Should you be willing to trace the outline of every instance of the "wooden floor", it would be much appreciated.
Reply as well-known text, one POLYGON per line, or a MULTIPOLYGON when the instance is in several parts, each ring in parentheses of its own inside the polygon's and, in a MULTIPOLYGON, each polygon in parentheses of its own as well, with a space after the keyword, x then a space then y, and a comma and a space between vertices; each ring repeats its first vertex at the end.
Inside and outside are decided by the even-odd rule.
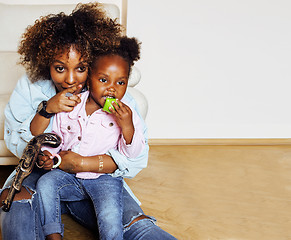
MULTIPOLYGON (((146 214, 155 216, 158 220, 158 225, 179 239, 184 240, 190 239, 197 240, 291 240, 291 146, 151 146, 148 168, 144 170, 133 179, 127 181, 135 193, 142 202, 142 207, 146 214)), ((86 231, 65 216, 66 226, 65 239, 89 240, 94 238, 91 233, 86 231)))

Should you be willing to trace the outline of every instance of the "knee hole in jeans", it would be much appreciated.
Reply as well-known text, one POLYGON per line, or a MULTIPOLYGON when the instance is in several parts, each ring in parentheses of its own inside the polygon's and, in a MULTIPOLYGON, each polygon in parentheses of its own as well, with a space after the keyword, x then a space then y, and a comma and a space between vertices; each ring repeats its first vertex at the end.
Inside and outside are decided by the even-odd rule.
MULTIPOLYGON (((32 195, 34 192, 28 188, 22 187, 20 192, 16 193, 14 197, 13 201, 17 201, 27 199, 31 199, 32 195)), ((9 189, 4 189, 1 194, 0 197, 0 206, 2 206, 2 201, 6 199, 7 195, 8 195, 9 189)))
POLYGON ((144 215, 142 215, 136 218, 132 221, 129 223, 128 227, 129 227, 136 222, 140 220, 148 218, 146 219, 150 219, 150 218, 144 215))

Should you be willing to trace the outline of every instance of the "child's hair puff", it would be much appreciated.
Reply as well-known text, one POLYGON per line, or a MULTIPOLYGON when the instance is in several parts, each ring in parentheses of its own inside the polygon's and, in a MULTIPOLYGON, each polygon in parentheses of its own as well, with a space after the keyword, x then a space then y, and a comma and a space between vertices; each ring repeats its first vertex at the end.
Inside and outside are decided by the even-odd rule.
POLYGON ((106 49, 107 50, 101 49, 97 50, 93 53, 95 57, 94 62, 98 60, 101 57, 107 55, 118 55, 128 62, 129 66, 129 74, 131 70, 131 69, 134 64, 134 62, 140 59, 140 48, 141 44, 135 37, 131 38, 125 36, 121 37, 117 43, 111 45, 110 48, 106 49))

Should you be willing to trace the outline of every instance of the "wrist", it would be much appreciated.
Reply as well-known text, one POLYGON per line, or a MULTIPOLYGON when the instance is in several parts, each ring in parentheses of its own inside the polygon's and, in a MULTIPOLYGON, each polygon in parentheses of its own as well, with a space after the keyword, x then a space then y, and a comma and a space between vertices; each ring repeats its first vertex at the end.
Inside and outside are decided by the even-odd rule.
POLYGON ((46 111, 50 114, 54 114, 56 113, 52 110, 51 105, 49 101, 47 101, 46 107, 46 111))
POLYGON ((79 168, 80 172, 82 172, 84 168, 84 157, 81 157, 81 160, 79 164, 79 168))
POLYGON ((101 155, 98 156, 99 163, 99 167, 98 172, 103 172, 104 164, 103 160, 103 156, 101 155))
POLYGON ((38 114, 44 117, 49 119, 50 118, 56 114, 54 113, 48 112, 47 107, 47 101, 43 101, 38 105, 37 112, 38 114))
POLYGON ((126 131, 122 131, 122 134, 125 141, 127 145, 128 145, 132 143, 132 141, 134 134, 134 129, 130 129, 126 131))

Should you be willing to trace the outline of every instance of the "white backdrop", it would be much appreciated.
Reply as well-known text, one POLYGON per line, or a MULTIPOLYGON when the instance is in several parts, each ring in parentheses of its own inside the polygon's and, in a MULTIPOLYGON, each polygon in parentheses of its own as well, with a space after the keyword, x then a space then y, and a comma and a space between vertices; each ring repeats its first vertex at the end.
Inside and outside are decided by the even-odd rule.
MULTIPOLYGON (((136 64, 142 73, 142 79, 138 87, 146 96, 149 102, 149 111, 146 121, 149 128, 149 138, 291 138, 291 112, 288 107, 291 100, 290 88, 291 50, 291 2, 287 0, 187 0, 128 0, 128 35, 138 37, 142 42, 142 59, 136 64)), ((24 3, 75 3, 80 1, 60 0, 49 0, 45 1, 29 0, 24 3)), ((24 2, 19 0, 5 1, 0 2, 24 2)))
POLYGON ((128 35, 137 37, 143 42, 142 49, 142 60, 137 64, 142 73, 142 81, 138 87, 147 97, 150 105, 147 121, 151 138, 291 138, 291 112, 289 108, 291 101, 291 83, 290 79, 291 61, 291 2, 286 0, 219 0, 169 0, 165 1, 147 0, 129 0, 128 7, 128 35))

